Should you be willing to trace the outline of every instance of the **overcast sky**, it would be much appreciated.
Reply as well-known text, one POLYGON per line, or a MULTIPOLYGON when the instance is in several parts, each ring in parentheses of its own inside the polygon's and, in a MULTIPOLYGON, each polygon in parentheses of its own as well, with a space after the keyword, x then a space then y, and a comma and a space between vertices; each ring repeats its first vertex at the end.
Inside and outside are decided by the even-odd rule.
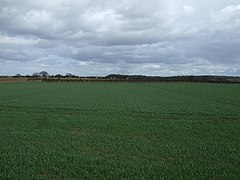
POLYGON ((155 75, 165 76, 180 75, 231 75, 240 76, 240 0, 234 0, 110 0, 0 0, 0 75, 30 74, 44 70, 52 74, 60 73, 65 74, 69 72, 78 75, 106 75, 111 73, 155 75))

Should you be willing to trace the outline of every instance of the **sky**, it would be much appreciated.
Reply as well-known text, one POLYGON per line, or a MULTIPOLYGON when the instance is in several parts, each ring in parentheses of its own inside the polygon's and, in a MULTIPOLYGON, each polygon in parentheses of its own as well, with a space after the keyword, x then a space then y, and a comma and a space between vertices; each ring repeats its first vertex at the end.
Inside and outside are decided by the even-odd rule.
POLYGON ((234 0, 117 0, 4 0, 0 0, 0 75, 14 75, 18 73, 24 75, 31 74, 35 72, 46 71, 50 74, 63 74, 70 73, 85 76, 91 75, 98 76, 104 76, 110 74, 138 74, 154 76, 197 75, 223 75, 240 76, 240 0, 234 0))

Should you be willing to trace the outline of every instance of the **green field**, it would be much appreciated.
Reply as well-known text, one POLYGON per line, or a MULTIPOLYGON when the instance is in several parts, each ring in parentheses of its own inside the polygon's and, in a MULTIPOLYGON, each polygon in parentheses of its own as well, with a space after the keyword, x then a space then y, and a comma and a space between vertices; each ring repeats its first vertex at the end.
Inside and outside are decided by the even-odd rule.
POLYGON ((0 83, 0 179, 65 179, 95 178, 104 179, 158 179, 162 178, 183 179, 206 179, 210 178, 219 179, 240 179, 240 84, 173 83, 40 83, 0 83))

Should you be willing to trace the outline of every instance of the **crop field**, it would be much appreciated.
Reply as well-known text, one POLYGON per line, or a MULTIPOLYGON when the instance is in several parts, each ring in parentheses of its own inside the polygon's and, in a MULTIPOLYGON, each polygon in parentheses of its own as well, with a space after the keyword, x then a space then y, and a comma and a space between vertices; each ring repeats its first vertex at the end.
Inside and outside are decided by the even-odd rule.
POLYGON ((159 179, 163 178, 172 179, 240 179, 240 84, 176 83, 60 83, 26 82, 24 83, 0 83, 0 179, 145 179, 159 179))

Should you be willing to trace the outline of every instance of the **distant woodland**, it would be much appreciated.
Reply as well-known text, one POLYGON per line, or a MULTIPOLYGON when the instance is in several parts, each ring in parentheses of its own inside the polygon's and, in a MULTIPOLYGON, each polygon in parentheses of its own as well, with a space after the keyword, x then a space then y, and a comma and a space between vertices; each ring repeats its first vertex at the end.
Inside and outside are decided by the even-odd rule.
POLYGON ((130 75, 112 74, 106 76, 100 77, 102 76, 78 76, 71 73, 68 73, 64 75, 58 74, 54 75, 50 75, 46 71, 42 71, 38 73, 34 73, 31 75, 25 75, 17 74, 14 76, 0 76, 0 80, 3 81, 15 81, 13 80, 20 81, 22 80, 27 81, 34 81, 55 82, 61 81, 72 82, 88 82, 92 81, 101 82, 199 82, 220 83, 240 83, 240 77, 230 76, 214 76, 210 75, 196 76, 173 76, 169 77, 155 76, 134 75, 130 75))

